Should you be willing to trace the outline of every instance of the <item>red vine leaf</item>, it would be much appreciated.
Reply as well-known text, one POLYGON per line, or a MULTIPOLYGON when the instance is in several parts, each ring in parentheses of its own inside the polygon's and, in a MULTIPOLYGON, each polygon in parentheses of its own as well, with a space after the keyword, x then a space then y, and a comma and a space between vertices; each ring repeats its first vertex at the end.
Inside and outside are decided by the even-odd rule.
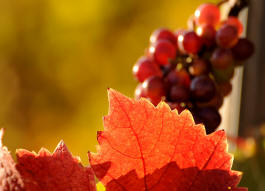
POLYGON ((218 131, 206 136, 204 125, 195 125, 191 113, 186 110, 179 114, 175 111, 171 111, 167 104, 161 102, 156 108, 145 99, 138 101, 130 99, 119 93, 113 90, 109 90, 109 100, 110 102, 109 115, 104 118, 104 123, 105 129, 98 134, 98 139, 99 145, 97 153, 89 153, 90 163, 96 175, 106 187, 108 191, 163 191, 167 190, 174 191, 223 191, 227 190, 242 191, 248 189, 236 187, 241 177, 241 173, 236 171, 231 171, 232 157, 227 151, 227 145, 225 131, 218 131))
POLYGON ((26 191, 92 191, 96 191, 95 184, 94 175, 90 167, 84 167, 82 166, 78 157, 73 157, 67 148, 65 144, 61 141, 53 153, 51 153, 47 150, 43 148, 40 150, 38 154, 21 149, 17 151, 17 155, 18 161, 17 168, 21 175, 25 185, 26 191))
POLYGON ((12 158, 7 148, 8 147, 3 146, 2 143, 2 139, 4 131, 1 128, 0 133, 0 190, 3 191, 24 191, 23 186, 24 188, 23 182, 20 175, 16 169, 15 167, 15 163, 12 158))

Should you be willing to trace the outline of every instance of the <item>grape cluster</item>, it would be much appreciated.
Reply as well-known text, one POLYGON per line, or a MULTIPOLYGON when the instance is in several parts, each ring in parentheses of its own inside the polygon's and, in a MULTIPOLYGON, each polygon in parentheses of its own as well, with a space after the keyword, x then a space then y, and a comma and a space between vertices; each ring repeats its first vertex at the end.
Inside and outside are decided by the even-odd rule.
POLYGON ((168 103, 171 109, 176 109, 180 112, 185 109, 189 109, 192 113, 196 122, 205 124, 207 133, 214 132, 221 122, 221 117, 218 111, 222 105, 224 97, 228 95, 232 89, 230 81, 233 76, 235 67, 241 66, 243 61, 249 58, 254 53, 254 47, 252 43, 245 38, 240 38, 243 31, 243 26, 237 17, 229 17, 223 21, 220 20, 220 12, 219 7, 213 4, 203 4, 196 9, 194 15, 188 20, 188 29, 180 29, 173 32, 165 28, 155 30, 150 37, 150 46, 143 57, 138 60, 133 67, 133 73, 137 80, 140 82, 135 91, 135 99, 143 97, 150 100, 155 106, 162 100, 168 103))

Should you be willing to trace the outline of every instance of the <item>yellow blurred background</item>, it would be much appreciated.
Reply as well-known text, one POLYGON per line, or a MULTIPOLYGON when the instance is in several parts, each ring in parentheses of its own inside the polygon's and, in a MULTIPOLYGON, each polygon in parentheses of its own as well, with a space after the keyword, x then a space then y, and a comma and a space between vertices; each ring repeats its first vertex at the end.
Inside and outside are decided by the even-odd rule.
POLYGON ((132 98, 136 83, 132 75, 131 69, 134 63, 143 53, 148 44, 150 35, 153 30, 160 27, 167 27, 171 29, 186 27, 186 21, 198 5, 207 1, 203 0, 169 0, 165 1, 145 0, 77 0, 73 1, 67 0, 0 0, 0 97, 1 101, 0 112, 0 126, 6 129, 4 142, 14 154, 16 148, 24 148, 37 151, 43 146, 52 151, 60 140, 63 139, 73 154, 81 156, 82 161, 87 164, 87 150, 95 151, 96 139, 96 132, 103 129, 102 116, 106 115, 108 110, 107 87, 113 88, 132 98))

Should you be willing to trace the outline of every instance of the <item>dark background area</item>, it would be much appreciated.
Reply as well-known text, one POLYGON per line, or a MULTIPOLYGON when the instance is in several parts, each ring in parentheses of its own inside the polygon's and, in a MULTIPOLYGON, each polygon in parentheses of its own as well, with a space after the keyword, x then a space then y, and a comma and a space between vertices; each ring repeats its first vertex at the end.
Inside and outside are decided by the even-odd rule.
POLYGON ((244 71, 241 108, 240 122, 240 126, 239 130, 241 135, 246 136, 254 129, 258 128, 265 123, 265 60, 264 62, 265 51, 265 1, 261 0, 251 0, 251 5, 249 10, 248 21, 248 28, 247 33, 248 38, 254 42, 255 46, 255 53, 252 58, 251 57, 245 66, 244 71))

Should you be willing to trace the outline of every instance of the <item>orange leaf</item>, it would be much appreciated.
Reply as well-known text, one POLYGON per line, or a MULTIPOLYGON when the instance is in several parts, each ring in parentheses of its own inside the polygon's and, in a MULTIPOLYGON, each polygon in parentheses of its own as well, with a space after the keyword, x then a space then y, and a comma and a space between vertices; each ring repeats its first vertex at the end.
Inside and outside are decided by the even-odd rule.
POLYGON ((236 171, 231 171, 232 157, 227 151, 227 145, 225 131, 218 131, 210 135, 206 135, 204 125, 195 125, 193 118, 190 112, 186 110, 179 114, 175 111, 171 111, 167 104, 162 102, 156 108, 145 99, 138 101, 130 99, 119 93, 113 90, 109 90, 109 100, 110 102, 109 115, 104 118, 104 131, 98 133, 98 139, 99 145, 97 153, 89 153, 89 157, 91 165, 96 175, 104 185, 106 185, 107 191, 146 191, 150 190, 155 191, 219 191, 232 190, 242 191, 248 189, 236 187, 241 177, 241 173, 236 171))

